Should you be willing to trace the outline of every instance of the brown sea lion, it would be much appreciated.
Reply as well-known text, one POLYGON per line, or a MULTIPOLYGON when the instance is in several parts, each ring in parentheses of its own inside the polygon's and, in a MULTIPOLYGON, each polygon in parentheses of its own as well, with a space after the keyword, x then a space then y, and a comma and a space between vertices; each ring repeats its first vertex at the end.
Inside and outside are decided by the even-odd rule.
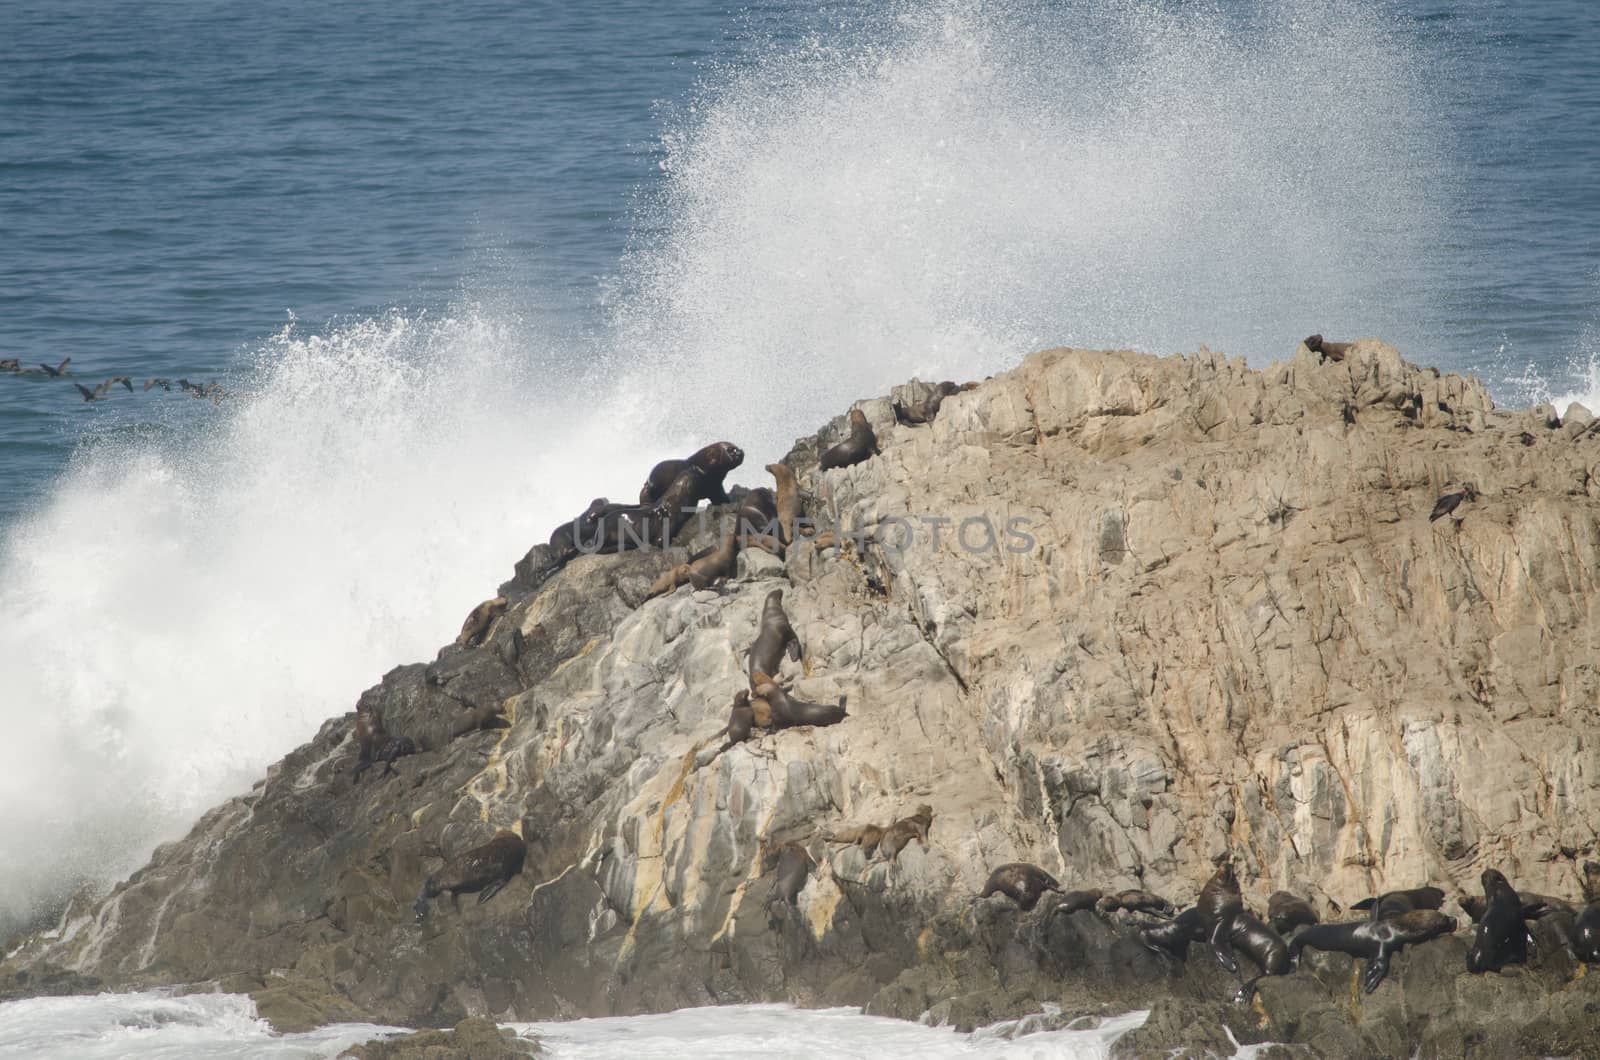
POLYGON ((646 596, 646 600, 675 591, 681 585, 688 584, 697 590, 710 589, 734 576, 737 570, 736 561, 740 540, 735 532, 729 531, 720 545, 715 549, 688 563, 678 565, 663 573, 652 585, 646 596))
POLYGON ((1478 496, 1473 485, 1469 483, 1464 485, 1463 489, 1455 493, 1445 494, 1438 499, 1429 516, 1429 521, 1433 522, 1452 513, 1464 502, 1477 500, 1478 496))
POLYGON ((767 871, 775 865, 774 883, 765 904, 770 907, 775 902, 780 902, 793 911, 798 911, 797 898, 808 882, 815 863, 805 847, 796 842, 787 842, 778 847, 767 849, 763 855, 763 871, 767 871))
POLYGON ((796 524, 802 514, 803 508, 798 483, 793 471, 783 463, 766 464, 765 469, 774 476, 776 484, 775 505, 780 542, 786 547, 792 544, 796 536, 796 524))
POLYGON ((1380 985, 1387 973, 1392 955, 1407 945, 1416 944, 1456 931, 1456 920, 1433 909, 1413 909, 1385 919, 1309 926, 1297 934, 1289 944, 1290 956, 1298 958, 1303 948, 1340 952, 1367 959, 1368 963, 1363 975, 1364 992, 1371 994, 1380 985))
POLYGON ((474 647, 480 643, 494 621, 507 610, 508 600, 501 595, 478 604, 467 616, 455 641, 455 645, 460 648, 474 647))
MULTIPOLYGON (((878 852, 890 861, 896 861, 901 850, 914 838, 920 840, 923 846, 927 847, 933 812, 931 806, 924 804, 918 808, 917 813, 896 821, 887 828, 879 843, 878 852)), ((843 710, 842 698, 839 709, 843 710)))
POLYGON ((1006 863, 992 871, 979 898, 984 899, 998 893, 1010 898, 1024 912, 1031 911, 1046 891, 1062 892, 1059 882, 1045 870, 1029 863, 1006 863))
POLYGON ((744 491, 739 498, 735 516, 737 528, 743 544, 758 546, 776 555, 783 556, 785 550, 782 542, 777 505, 773 491, 766 486, 744 491))
POLYGON ((875 824, 866 824, 847 827, 838 831, 824 834, 825 842, 851 844, 858 846, 868 857, 872 857, 885 833, 885 829, 875 824))
POLYGON ((757 671, 772 676, 777 675, 783 654, 787 651, 791 659, 797 662, 801 660, 801 645, 782 605, 783 590, 774 588, 766 597, 758 627, 758 634, 749 651, 749 671, 753 678, 757 671))
POLYGON ((657 502, 684 471, 693 471, 696 485, 691 503, 707 500, 714 504, 727 503, 729 499, 724 486, 724 479, 727 473, 741 465, 745 452, 731 442, 722 441, 706 446, 686 459, 661 461, 653 468, 640 492, 639 501, 641 505, 650 505, 657 502))
POLYGON ((735 696, 734 702, 730 710, 730 718, 723 731, 727 738, 719 753, 725 752, 735 745, 748 740, 751 735, 755 722, 754 712, 750 704, 751 698, 748 690, 740 690, 735 696))
POLYGON ((1352 911, 1369 911, 1370 919, 1376 920, 1419 909, 1441 909, 1445 896, 1444 892, 1437 887, 1426 886, 1417 888, 1389 891, 1375 897, 1369 897, 1351 906, 1352 911))
POLYGON ((960 392, 962 388, 950 380, 936 384, 922 400, 904 406, 898 401, 891 403, 897 421, 903 425, 919 425, 930 424, 936 416, 945 397, 960 392))
POLYGON ((1505 965, 1527 963, 1529 936, 1524 919, 1522 900, 1503 875, 1495 869, 1485 869, 1481 875, 1487 906, 1475 929, 1474 939, 1467 956, 1466 965, 1469 972, 1499 971, 1505 965))
POLYGON ((1308 337, 1303 342, 1309 351, 1320 354, 1320 360, 1324 362, 1328 361, 1341 362, 1345 359, 1352 344, 1326 341, 1319 333, 1308 337))
POLYGON ((864 461, 880 451, 875 434, 862 411, 853 408, 850 413, 850 434, 846 440, 828 449, 821 454, 819 465, 822 470, 851 466, 864 461))
POLYGON ((502 704, 490 702, 482 704, 464 711, 453 720, 449 730, 449 738, 453 739, 471 732, 483 730, 508 728, 511 722, 504 716, 502 704))
POLYGON ((1120 910, 1132 913, 1140 912, 1167 917, 1172 915, 1174 907, 1170 901, 1146 891, 1135 889, 1130 889, 1113 894, 1105 895, 1097 901, 1095 907, 1099 913, 1108 914, 1120 910))
POLYGON ((1275 891, 1268 898, 1268 919, 1274 929, 1280 933, 1287 933, 1294 927, 1319 923, 1319 918, 1309 902, 1287 891, 1275 891))
POLYGON ((501 830, 487 843, 471 849, 449 861, 438 871, 426 878, 413 909, 418 923, 427 916, 429 900, 448 892, 455 907, 459 912, 459 894, 478 892, 478 904, 486 902, 513 877, 521 872, 526 854, 526 845, 521 837, 509 830, 501 830))
POLYGON ((358 761, 352 774, 352 782, 358 782, 363 772, 380 762, 385 766, 381 776, 387 776, 395 772, 394 763, 398 758, 416 754, 418 749, 410 737, 392 737, 385 729, 381 711, 372 707, 365 708, 358 704, 355 726, 355 738, 358 745, 358 761))
MULTIPOLYGON (((752 694, 765 700, 770 706, 775 727, 816 726, 825 726, 839 723, 847 717, 847 696, 841 696, 836 704, 822 704, 795 699, 770 680, 758 684, 753 677, 752 682, 752 694)), ((757 677, 762 676, 758 670, 757 677)))

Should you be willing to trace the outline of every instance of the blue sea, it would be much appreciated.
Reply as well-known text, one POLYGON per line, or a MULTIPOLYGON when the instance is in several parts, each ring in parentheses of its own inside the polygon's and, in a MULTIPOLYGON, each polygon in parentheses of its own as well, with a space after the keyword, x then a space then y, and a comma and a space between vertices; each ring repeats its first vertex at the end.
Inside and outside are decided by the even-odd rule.
POLYGON ((653 461, 722 437, 741 443, 756 469, 851 403, 911 377, 981 378, 1046 345, 1126 346, 1166 354, 1206 346, 1267 364, 1308 334, 1384 337, 1412 360, 1482 374, 1503 404, 1600 399, 1600 4, 1329 0, 653 3, 291 3, 280 0, 0 0, 0 354, 27 370, 0 377, 0 930, 44 919, 80 884, 105 886, 236 792, 396 663, 430 657, 533 543, 595 495, 629 496, 653 461), (78 393, 120 375, 131 381, 93 402, 78 393), (193 399, 177 382, 220 384, 216 399, 193 399), (37 368, 71 358, 65 379, 37 368))

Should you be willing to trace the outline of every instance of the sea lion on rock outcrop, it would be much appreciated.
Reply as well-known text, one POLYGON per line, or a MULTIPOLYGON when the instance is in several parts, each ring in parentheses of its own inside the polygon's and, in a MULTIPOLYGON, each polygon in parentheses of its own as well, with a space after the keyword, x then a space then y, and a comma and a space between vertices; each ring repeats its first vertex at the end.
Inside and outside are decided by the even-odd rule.
POLYGON ((1206 918, 1209 940, 1218 963, 1230 972, 1237 972, 1237 964, 1232 958, 1228 943, 1233 918, 1243 911, 1242 896, 1231 859, 1225 859, 1203 887, 1195 905, 1206 918))
POLYGON ((510 722, 504 715, 501 703, 483 703, 464 711, 452 721, 449 731, 449 738, 453 739, 471 732, 493 729, 502 729, 510 727, 510 722))
POLYGON ((1052 915, 1059 914, 1070 914, 1085 910, 1092 910, 1104 894, 1099 888, 1087 888, 1066 892, 1058 902, 1051 909, 1052 915))
POLYGON ((802 514, 802 504, 798 483, 793 471, 783 463, 767 464, 765 469, 774 476, 776 484, 775 505, 780 542, 787 548, 794 542, 796 535, 796 524, 802 514))
POLYGON ((1501 873, 1494 869, 1485 869, 1481 876, 1487 907, 1475 930, 1474 939, 1466 960, 1468 972, 1498 971, 1506 965, 1526 963, 1530 939, 1525 923, 1521 898, 1501 873))
POLYGON ((552 531, 548 542, 554 564, 563 564, 578 554, 578 541, 593 542, 596 538, 596 526, 601 513, 611 506, 606 497, 601 497, 593 499, 584 512, 572 519, 559 525, 552 531))
POLYGON ((455 907, 459 912, 459 894, 478 892, 478 904, 486 902, 513 877, 521 872, 526 854, 526 845, 521 837, 509 830, 501 830, 487 843, 471 849, 449 861, 439 870, 426 879, 413 908, 418 923, 427 916, 429 900, 448 892, 455 907))
POLYGON ((1320 919, 1307 901, 1287 891, 1277 891, 1268 897, 1268 919, 1274 929, 1280 933, 1286 933, 1296 926, 1317 924, 1320 919))
POLYGON ((1352 343, 1332 342, 1324 340, 1321 334, 1314 334, 1304 339, 1304 344, 1310 352, 1318 353, 1321 361, 1329 361, 1344 362, 1352 343))
POLYGON ((1475 501, 1478 497, 1474 486, 1470 483, 1464 484, 1463 489, 1455 493, 1445 494, 1438 499, 1429 516, 1429 521, 1433 522, 1443 517, 1452 514, 1464 501, 1475 501))
POLYGON ((776 868, 773 885, 766 902, 768 907, 777 902, 786 905, 789 910, 798 912, 797 898, 809 881, 814 862, 806 848, 798 843, 787 842, 778 847, 767 850, 763 856, 762 865, 763 871, 767 871, 775 864, 776 868))
POLYGON ((664 549, 670 546, 673 537, 692 516, 698 503, 701 478, 699 472, 691 467, 679 475, 653 504, 632 506, 610 504, 601 509, 594 521, 595 529, 593 538, 579 538, 578 548, 591 552, 615 553, 646 548, 664 549))
POLYGON ((907 426, 930 424, 936 416, 945 398, 959 392, 963 389, 952 381, 944 381, 935 385, 929 393, 920 401, 904 405, 897 401, 893 402, 892 406, 897 422, 907 426))
POLYGON ((978 897, 984 899, 998 893, 1010 898, 1024 912, 1031 911, 1046 891, 1062 892, 1058 881, 1045 870, 1028 863, 1008 863, 998 867, 990 874, 983 890, 978 897))
POLYGON ((1131 913, 1141 912, 1164 917, 1171 917, 1174 907, 1170 901, 1146 891, 1135 889, 1131 889, 1104 896, 1097 901, 1095 907, 1097 911, 1103 914, 1109 914, 1120 910, 1131 913))
POLYGON ((646 600, 675 591, 681 585, 688 584, 697 590, 707 590, 733 577, 736 572, 736 561, 739 545, 738 535, 730 530, 721 544, 715 549, 686 564, 680 564, 663 573, 652 585, 646 596, 646 600))
POLYGON ((1261 968, 1263 975, 1285 975, 1292 969, 1288 945, 1277 931, 1246 910, 1233 915, 1230 920, 1227 938, 1230 945, 1250 957, 1261 968))
POLYGON ((885 833, 885 829, 874 824, 855 825, 835 832, 823 834, 826 842, 857 845, 870 860, 876 850, 885 833))
POLYGON ((507 610, 508 602, 504 596, 497 596, 476 606, 466 618, 455 641, 455 645, 460 648, 473 647, 480 643, 494 621, 507 610))
POLYGON ((822 470, 851 466, 864 461, 880 451, 875 434, 862 411, 853 408, 850 413, 851 430, 847 439, 821 453, 819 465, 822 470))
POLYGON ((1419 943, 1456 931, 1457 921, 1435 909, 1414 909, 1385 919, 1310 926, 1296 935, 1289 945, 1290 955, 1297 959, 1304 948, 1341 952, 1369 961, 1362 977, 1365 993, 1372 993, 1386 976, 1392 956, 1405 946, 1419 943))
POLYGON ((1186 960, 1189 945, 1194 942, 1204 941, 1207 935, 1207 916, 1197 907, 1190 907, 1168 922, 1146 926, 1140 929, 1140 939, 1146 947, 1181 960, 1186 960))
MULTIPOLYGON (((927 848, 933 813, 931 806, 923 804, 914 815, 896 821, 887 828, 878 846, 878 853, 891 862, 897 861, 899 853, 915 837, 927 848)), ((841 697, 840 710, 842 715, 844 701, 841 697)))
POLYGON ((727 751, 732 747, 749 739, 755 722, 755 716, 751 704, 750 692, 741 689, 736 695, 730 711, 730 718, 723 731, 727 738, 719 753, 727 751))
POLYGON ((385 729, 381 711, 374 707, 364 707, 358 703, 354 733, 358 748, 358 761, 352 775, 352 782, 358 782, 362 773, 381 761, 384 765, 382 776, 387 776, 395 772, 393 763, 399 758, 417 753, 416 745, 409 737, 392 737, 385 729))
POLYGON ((1600 862, 1586 861, 1583 866, 1584 871, 1583 896, 1587 904, 1578 914, 1571 935, 1574 952, 1578 959, 1586 963, 1600 963, 1600 862))
POLYGON ((801 645, 782 605, 783 590, 774 588, 766 597, 759 623, 757 636, 749 651, 749 671, 752 677, 758 672, 773 676, 777 675, 783 654, 787 651, 791 659, 797 662, 801 659, 801 645))
POLYGON ((1414 910, 1437 910, 1441 908, 1445 897, 1444 892, 1437 887, 1426 886, 1417 888, 1389 891, 1377 896, 1364 899, 1351 906, 1351 911, 1369 911, 1370 919, 1375 920, 1395 916, 1414 910))
POLYGON ((752 677, 752 694, 765 700, 770 706, 773 725, 782 728, 800 726, 825 726, 839 723, 846 718, 847 696, 841 696, 836 704, 821 704, 795 699, 774 683, 761 672, 757 671, 752 677))
POLYGON ((657 502, 677 478, 687 470, 694 470, 696 485, 692 503, 707 499, 714 504, 727 503, 729 499, 724 486, 724 478, 728 472, 740 466, 744 458, 742 449, 730 442, 722 441, 706 446, 686 459, 661 461, 653 468, 640 492, 639 501, 641 505, 650 505, 657 502))

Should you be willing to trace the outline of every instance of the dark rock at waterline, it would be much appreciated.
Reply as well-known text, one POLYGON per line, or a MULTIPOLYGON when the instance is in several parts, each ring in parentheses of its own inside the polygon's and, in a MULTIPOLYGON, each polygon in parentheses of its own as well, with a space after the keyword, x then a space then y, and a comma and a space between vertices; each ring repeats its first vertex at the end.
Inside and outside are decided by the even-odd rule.
POLYGON ((826 552, 799 540, 784 558, 745 562, 725 593, 687 592, 643 602, 660 572, 719 539, 715 521, 685 525, 671 551, 585 556, 548 571, 534 547, 502 591, 509 604, 481 644, 394 669, 361 697, 419 749, 380 784, 351 784, 353 714, 332 719, 249 792, 218 807, 105 898, 75 900, 55 937, 35 936, 0 966, 5 995, 185 982, 248 990, 294 1025, 348 1016, 407 1025, 637 1013, 694 1004, 782 1000, 975 1026, 1058 1006, 1064 1018, 1152 1008, 1151 1025, 1124 1040, 1125 1052, 1275 1040, 1315 1055, 1582 1055, 1596 1025, 1600 983, 1542 938, 1538 962, 1490 976, 1465 972, 1464 933, 1404 950, 1374 995, 1356 990, 1361 961, 1315 953, 1292 975, 1262 979, 1250 1004, 1204 950, 1167 961, 1139 944, 1137 913, 1058 912, 1053 892, 1030 912, 975 898, 994 865, 1026 860, 1071 888, 1140 889, 1191 902, 1217 856, 1233 849, 1247 906, 1282 887, 1330 903, 1426 881, 1458 891, 1492 850, 1520 890, 1575 894, 1576 860, 1600 814, 1600 790, 1581 781, 1596 745, 1593 587, 1570 572, 1600 568, 1600 437, 1529 448, 1518 441, 1538 414, 1499 412, 1476 381, 1414 369, 1381 343, 1361 342, 1336 366, 1306 355, 1259 372, 1213 354, 1167 359, 1055 350, 943 403, 932 425, 899 428, 885 399, 860 402, 884 454, 842 471, 817 474, 818 440, 802 439, 788 459, 813 510, 834 509, 867 543, 826 552), (851 704, 841 724, 768 733, 693 767, 724 725, 766 593, 776 587, 806 652, 772 676, 802 700, 851 704), (429 872, 505 828, 526 840, 524 869, 491 901, 415 923, 409 906, 429 872), (873 542, 899 516, 1027 518, 1033 547, 1013 554, 920 543, 899 553, 873 542), (937 825, 891 862, 819 840, 851 822, 896 820, 927 803, 937 825), (804 844, 818 863, 790 910, 771 918, 757 852, 784 841, 804 844), (1427 522, 1430 507, 1447 481, 1473 481, 1480 496, 1458 530, 1427 522), (507 727, 462 726, 478 716, 505 717, 507 727))
POLYGON ((546 1054, 535 1040, 519 1036, 509 1029, 501 1028, 491 1021, 478 1016, 459 1021, 452 1030, 429 1030, 392 1038, 376 1039, 348 1049, 339 1056, 353 1060, 517 1060, 546 1054))

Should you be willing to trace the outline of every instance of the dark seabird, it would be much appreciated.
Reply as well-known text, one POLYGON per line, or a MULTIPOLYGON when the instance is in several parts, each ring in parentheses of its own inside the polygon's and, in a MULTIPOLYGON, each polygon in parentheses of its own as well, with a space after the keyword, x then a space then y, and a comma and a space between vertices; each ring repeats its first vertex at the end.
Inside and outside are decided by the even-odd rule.
POLYGON ((171 391, 170 379, 162 377, 157 377, 146 380, 143 390, 147 392, 154 387, 159 386, 166 391, 171 391))
POLYGON ((91 390, 80 383, 74 383, 74 385, 83 396, 84 402, 93 402, 103 400, 105 395, 103 386, 91 390))
POLYGON ((0 372, 6 372, 14 374, 20 373, 21 369, 19 360, 15 358, 6 359, 0 360, 0 372))
POLYGON ((1465 484, 1462 490, 1456 493, 1446 494, 1440 497, 1433 508, 1429 516, 1430 522, 1435 521, 1454 512, 1464 501, 1473 501, 1478 498, 1475 489, 1471 484, 1465 484))
POLYGON ((39 367, 43 368, 47 375, 51 377, 58 377, 64 375, 66 369, 71 360, 71 357, 67 357, 56 367, 41 363, 39 367))

